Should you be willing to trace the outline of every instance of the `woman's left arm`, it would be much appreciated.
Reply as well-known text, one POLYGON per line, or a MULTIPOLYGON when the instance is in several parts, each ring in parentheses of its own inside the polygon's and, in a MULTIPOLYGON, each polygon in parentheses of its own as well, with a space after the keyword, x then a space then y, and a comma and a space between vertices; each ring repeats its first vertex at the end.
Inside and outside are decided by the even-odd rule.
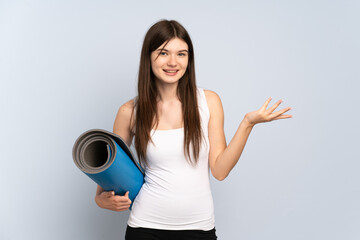
POLYGON ((209 139, 210 144, 209 163, 213 176, 220 181, 226 178, 239 159, 246 144, 248 138, 254 126, 259 123, 272 121, 273 120, 283 119, 292 117, 292 115, 282 115, 291 109, 290 107, 274 112, 275 109, 281 104, 282 100, 280 100, 270 108, 266 109, 272 98, 267 99, 263 106, 258 110, 246 114, 239 126, 234 136, 227 147, 224 131, 224 114, 221 101, 218 95, 214 91, 205 90, 205 93, 209 108, 210 113, 210 117, 208 129, 209 139))

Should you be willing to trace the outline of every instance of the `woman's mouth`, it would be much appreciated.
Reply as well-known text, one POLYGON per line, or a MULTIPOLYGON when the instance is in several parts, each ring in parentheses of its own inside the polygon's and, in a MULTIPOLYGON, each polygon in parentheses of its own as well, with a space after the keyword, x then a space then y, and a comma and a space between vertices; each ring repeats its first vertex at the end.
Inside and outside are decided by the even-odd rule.
POLYGON ((180 70, 175 70, 163 69, 163 71, 164 71, 166 75, 172 76, 176 75, 176 73, 180 70))

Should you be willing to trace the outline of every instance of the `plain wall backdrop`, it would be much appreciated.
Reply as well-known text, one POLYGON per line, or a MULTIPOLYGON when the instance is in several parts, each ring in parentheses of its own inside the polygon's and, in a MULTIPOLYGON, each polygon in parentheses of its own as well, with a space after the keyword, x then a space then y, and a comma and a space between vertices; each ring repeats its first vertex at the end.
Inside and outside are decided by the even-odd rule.
POLYGON ((226 180, 219 182, 211 177, 215 207, 216 227, 219 239, 270 240, 355 240, 360 239, 360 206, 359 102, 358 98, 360 74, 360 1, 308 1, 170 1, 88 1, 82 0, 68 1, 0 1, 0 147, 0 185, 0 239, 9 240, 32 239, 123 239, 129 212, 113 212, 99 208, 94 201, 96 184, 78 170, 73 162, 71 152, 74 141, 84 131, 94 128, 102 128, 111 131, 118 108, 125 102, 136 95, 137 74, 141 47, 145 33, 152 24, 161 19, 176 19, 185 26, 193 39, 198 87, 215 91, 221 97, 225 114, 225 132, 228 144, 245 114, 260 108, 267 98, 273 96, 270 106, 280 99, 284 99, 278 110, 291 105, 293 118, 255 125, 239 161, 226 180))

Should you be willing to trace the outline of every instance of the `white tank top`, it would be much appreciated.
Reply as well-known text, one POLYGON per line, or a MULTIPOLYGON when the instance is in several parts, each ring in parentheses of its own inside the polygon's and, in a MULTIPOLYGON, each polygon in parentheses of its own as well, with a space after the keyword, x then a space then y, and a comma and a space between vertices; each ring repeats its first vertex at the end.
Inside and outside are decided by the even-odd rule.
POLYGON ((184 155, 184 128, 165 130, 151 130, 151 134, 154 145, 150 141, 147 147, 147 159, 149 166, 145 168, 145 182, 142 187, 133 204, 128 221, 129 227, 139 227, 170 230, 210 230, 214 228, 214 213, 213 200, 209 180, 209 166, 208 161, 209 153, 208 124, 210 115, 203 89, 198 88, 197 94, 199 110, 204 138, 200 149, 199 160, 196 166, 189 164, 184 155))

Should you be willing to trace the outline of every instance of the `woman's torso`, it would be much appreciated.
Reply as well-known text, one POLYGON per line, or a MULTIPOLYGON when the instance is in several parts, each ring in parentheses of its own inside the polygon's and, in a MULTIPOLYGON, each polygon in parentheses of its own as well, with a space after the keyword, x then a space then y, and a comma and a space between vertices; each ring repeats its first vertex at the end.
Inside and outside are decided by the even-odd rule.
POLYGON ((204 137, 202 143, 199 156, 199 160, 196 166, 192 166, 185 158, 184 153, 184 128, 179 128, 168 130, 151 130, 151 134, 153 143, 149 142, 147 149, 147 160, 149 164, 145 169, 145 182, 134 202, 128 221, 128 225, 132 227, 142 227, 160 229, 177 230, 192 229, 209 230, 214 228, 214 215, 213 202, 209 180, 209 169, 208 158, 209 150, 208 131, 209 111, 203 89, 198 89, 197 94, 199 111, 201 119, 201 124, 204 137))

